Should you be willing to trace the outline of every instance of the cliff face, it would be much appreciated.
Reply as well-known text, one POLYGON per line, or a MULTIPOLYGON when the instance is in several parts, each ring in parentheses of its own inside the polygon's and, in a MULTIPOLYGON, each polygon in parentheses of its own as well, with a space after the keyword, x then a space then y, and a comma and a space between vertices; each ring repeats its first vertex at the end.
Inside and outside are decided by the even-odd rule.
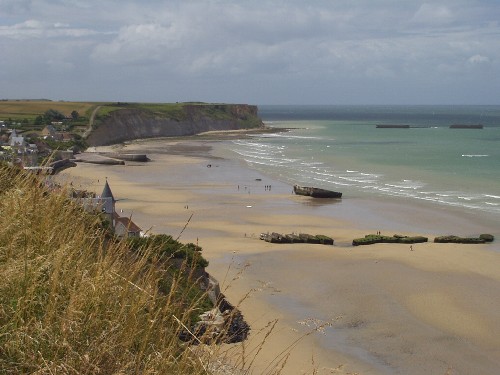
POLYGON ((174 113, 155 111, 147 108, 135 107, 129 108, 125 107, 116 110, 100 120, 97 126, 87 138, 87 143, 91 146, 109 145, 135 139, 159 137, 187 136, 209 131, 226 130, 233 130, 263 127, 264 125, 258 115, 256 106, 235 104, 185 104, 179 106, 174 113))

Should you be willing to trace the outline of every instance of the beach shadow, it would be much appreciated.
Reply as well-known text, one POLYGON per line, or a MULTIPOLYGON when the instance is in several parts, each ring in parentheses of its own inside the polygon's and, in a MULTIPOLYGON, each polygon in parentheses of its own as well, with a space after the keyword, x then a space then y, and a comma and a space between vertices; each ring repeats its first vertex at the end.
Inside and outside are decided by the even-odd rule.
POLYGON ((297 202, 306 206, 315 207, 320 207, 332 205, 337 205, 342 203, 342 199, 334 198, 311 198, 305 197, 305 198, 297 201, 297 202))

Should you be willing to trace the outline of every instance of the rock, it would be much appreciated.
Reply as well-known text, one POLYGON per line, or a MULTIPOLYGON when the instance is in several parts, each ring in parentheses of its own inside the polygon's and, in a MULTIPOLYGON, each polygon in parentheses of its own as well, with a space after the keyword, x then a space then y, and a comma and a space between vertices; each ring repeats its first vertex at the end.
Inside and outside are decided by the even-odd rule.
POLYGON ((334 244, 334 240, 331 238, 327 236, 323 235, 316 235, 317 238, 321 244, 326 245, 332 245, 334 244))
POLYGON ((362 238, 353 239, 352 246, 366 245, 378 243, 397 243, 410 244, 427 242, 429 238, 421 236, 414 236, 412 237, 400 235, 386 236, 380 235, 370 234, 362 238))
POLYGON ((435 237, 434 242, 437 243, 452 243, 471 244, 482 244, 486 242, 483 238, 465 237, 461 237, 453 235, 448 235, 446 236, 441 236, 435 237))
POLYGON ((272 243, 305 243, 316 244, 333 245, 335 241, 330 237, 323 235, 312 235, 303 233, 298 235, 292 234, 286 234, 284 235, 274 232, 270 233, 260 233, 260 239, 272 243))
POLYGON ((68 159, 64 159, 62 160, 56 161, 50 164, 50 166, 52 169, 52 174, 56 174, 65 169, 72 167, 76 167, 76 163, 68 159))
POLYGON ((221 307, 217 307, 200 315, 200 321, 196 323, 192 331, 183 330, 179 335, 180 340, 194 344, 203 343, 207 344, 216 343, 235 343, 245 341, 250 330, 250 326, 245 321, 240 311, 232 306, 224 298, 224 302, 221 306, 226 306, 224 311, 221 307))
POLYGON ((398 240, 398 243, 413 244, 417 243, 421 243, 428 242, 428 238, 423 236, 415 236, 411 237, 403 237, 398 240))
POLYGON ((300 243, 304 242, 300 237, 294 234, 287 234, 283 237, 287 238, 285 239, 291 243, 300 243))
POLYGON ((482 234, 478 237, 481 239, 485 241, 486 242, 493 242, 494 240, 494 236, 490 234, 482 234))
POLYGON ((122 161, 141 162, 146 162, 150 161, 146 154, 133 154, 113 153, 106 153, 105 156, 115 159, 122 160, 122 161))
POLYGON ((299 238, 305 243, 318 244, 320 243, 319 239, 315 236, 313 236, 309 234, 301 234, 303 233, 299 234, 299 238))

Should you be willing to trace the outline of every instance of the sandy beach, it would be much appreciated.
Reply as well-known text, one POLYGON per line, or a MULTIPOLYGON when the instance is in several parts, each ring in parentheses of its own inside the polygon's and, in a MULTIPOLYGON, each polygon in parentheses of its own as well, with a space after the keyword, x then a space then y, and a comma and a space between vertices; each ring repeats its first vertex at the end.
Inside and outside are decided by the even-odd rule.
MULTIPOLYGON (((386 244, 352 247, 351 240, 380 230, 384 234, 426 235, 432 240, 435 235, 455 234, 466 236, 484 233, 500 234, 494 222, 475 220, 473 214, 406 203, 368 201, 345 194, 342 200, 315 201, 311 198, 291 195, 291 186, 254 171, 237 161, 215 156, 224 143, 194 137, 185 139, 140 141, 96 150, 146 153, 151 160, 147 163, 127 162, 125 166, 82 164, 64 171, 56 179, 100 193, 106 177, 112 189, 121 216, 129 216, 146 231, 170 234, 184 242, 198 242, 210 264, 207 271, 221 282, 223 291, 232 303, 237 304, 253 329, 244 350, 249 353, 264 340, 265 327, 278 320, 272 334, 268 337, 253 366, 255 374, 269 373, 275 364, 273 360, 290 352, 283 374, 317 373, 322 374, 500 374, 500 243, 477 245, 436 244, 431 242, 417 245, 386 244), (325 234, 335 239, 335 246, 295 244, 271 244, 258 239, 261 232, 325 234)), ((234 353, 243 350, 241 345, 224 348, 234 353)))

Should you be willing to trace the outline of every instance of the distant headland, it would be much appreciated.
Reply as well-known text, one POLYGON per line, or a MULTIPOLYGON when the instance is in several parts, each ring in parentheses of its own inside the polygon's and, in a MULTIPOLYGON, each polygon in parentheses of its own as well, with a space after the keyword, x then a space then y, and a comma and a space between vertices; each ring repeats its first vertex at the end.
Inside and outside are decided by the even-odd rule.
POLYGON ((256 106, 244 104, 217 104, 195 103, 155 104, 140 104, 116 103, 110 106, 101 107, 92 125, 92 129, 86 138, 88 146, 97 146, 113 144, 141 138, 166 137, 194 135, 210 131, 219 131, 263 128, 264 124, 257 114, 258 110, 256 106))
POLYGON ((45 99, 41 100, 0 100, 0 120, 3 131, 15 129, 17 133, 29 138, 48 141, 51 148, 66 149, 74 143, 81 147, 108 145, 141 138, 164 137, 194 135, 210 131, 220 131, 265 128, 264 124, 258 116, 257 106, 245 104, 209 103, 195 102, 171 103, 89 102, 51 101, 45 99))

